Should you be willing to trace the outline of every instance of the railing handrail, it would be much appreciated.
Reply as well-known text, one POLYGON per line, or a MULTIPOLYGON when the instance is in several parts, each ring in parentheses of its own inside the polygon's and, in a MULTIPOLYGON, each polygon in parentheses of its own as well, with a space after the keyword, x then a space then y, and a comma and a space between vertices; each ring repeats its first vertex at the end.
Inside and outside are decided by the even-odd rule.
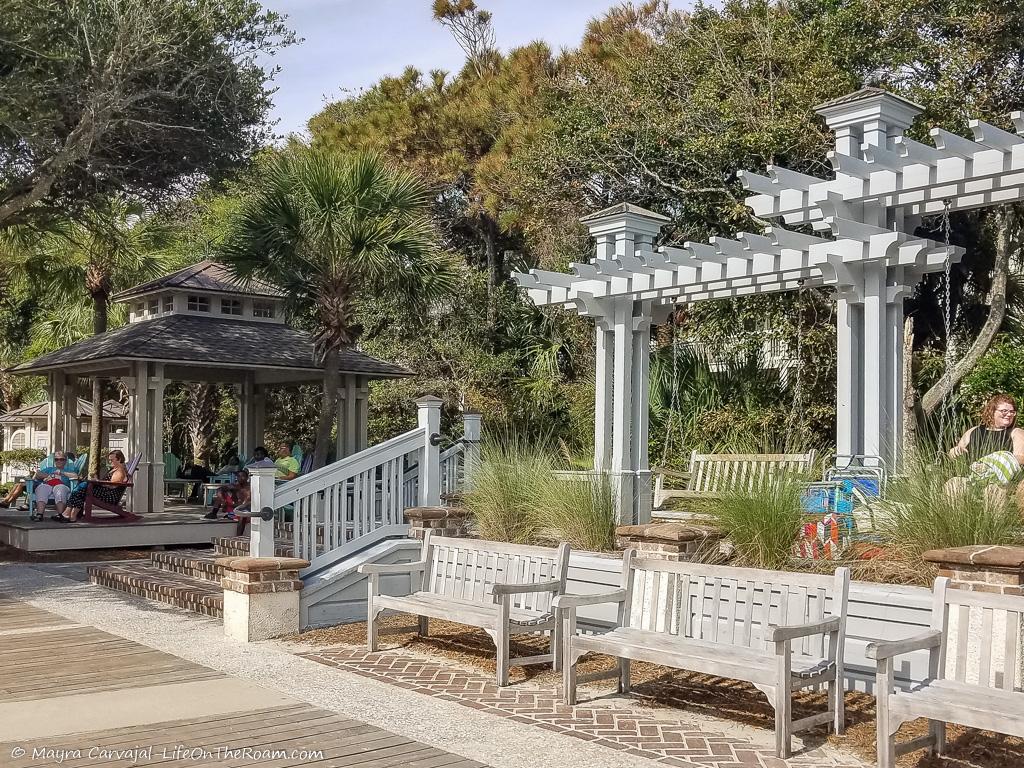
POLYGON ((439 460, 442 462, 464 451, 464 444, 460 441, 455 443, 440 453, 439 460))
POLYGON ((324 490, 343 480, 422 447, 424 441, 425 429, 420 426, 407 432, 302 476, 282 484, 274 493, 274 508, 280 508, 308 495, 324 490))

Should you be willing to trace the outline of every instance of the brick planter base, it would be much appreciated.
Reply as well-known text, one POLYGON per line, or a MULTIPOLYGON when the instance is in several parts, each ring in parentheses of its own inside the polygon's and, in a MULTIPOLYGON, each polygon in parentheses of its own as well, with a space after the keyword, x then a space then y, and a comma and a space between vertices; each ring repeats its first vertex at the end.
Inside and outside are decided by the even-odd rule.
POLYGON ((951 586, 966 590, 1024 596, 1024 547, 994 546, 980 545, 932 550, 924 553, 923 559, 939 566, 939 575, 951 578, 951 586))
POLYGON ((429 507, 411 507, 404 510, 405 517, 410 526, 409 535, 418 539, 423 539, 428 530, 440 536, 457 537, 464 537, 468 534, 467 527, 469 512, 463 507, 431 506, 429 507))
POLYGON ((640 525, 619 526, 616 530, 616 543, 619 548, 633 547, 646 556, 680 561, 689 560, 702 548, 716 545, 723 535, 715 529, 694 527, 686 524, 669 522, 640 525))

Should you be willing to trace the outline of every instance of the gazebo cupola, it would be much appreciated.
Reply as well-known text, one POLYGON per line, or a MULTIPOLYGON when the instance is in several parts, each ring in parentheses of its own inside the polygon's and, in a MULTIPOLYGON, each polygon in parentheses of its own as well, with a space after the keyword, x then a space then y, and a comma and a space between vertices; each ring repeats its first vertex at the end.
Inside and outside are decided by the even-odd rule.
POLYGON ((282 294, 273 286, 257 281, 241 286, 223 265, 210 261, 204 261, 172 274, 132 288, 115 296, 115 301, 129 305, 129 322, 134 323, 173 314, 231 318, 257 322, 284 323, 282 294))

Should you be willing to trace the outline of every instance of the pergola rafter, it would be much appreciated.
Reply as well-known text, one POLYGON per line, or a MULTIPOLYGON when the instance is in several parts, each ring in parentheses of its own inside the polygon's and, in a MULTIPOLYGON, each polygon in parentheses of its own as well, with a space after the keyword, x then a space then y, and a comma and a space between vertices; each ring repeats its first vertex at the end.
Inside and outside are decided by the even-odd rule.
POLYGON ((972 120, 973 141, 937 128, 931 132, 934 146, 918 143, 902 135, 922 109, 917 104, 875 88, 866 88, 817 107, 836 136, 836 149, 828 154, 836 176, 826 179, 771 165, 764 174, 740 172, 741 182, 754 194, 746 201, 756 215, 813 232, 769 226, 761 234, 739 233, 735 238, 715 237, 707 243, 654 247, 666 217, 623 203, 583 218, 597 246, 592 262, 571 265, 569 274, 537 270, 513 276, 536 304, 566 308, 596 320, 595 468, 613 476, 622 520, 648 519, 650 506, 647 448, 647 398, 651 323, 668 314, 673 304, 824 286, 834 288, 837 311, 837 454, 866 456, 889 465, 898 462, 902 431, 903 299, 926 273, 940 271, 963 256, 963 250, 914 235, 923 215, 969 209, 1024 199, 1024 136, 1024 114, 1012 114, 1017 134, 972 120))

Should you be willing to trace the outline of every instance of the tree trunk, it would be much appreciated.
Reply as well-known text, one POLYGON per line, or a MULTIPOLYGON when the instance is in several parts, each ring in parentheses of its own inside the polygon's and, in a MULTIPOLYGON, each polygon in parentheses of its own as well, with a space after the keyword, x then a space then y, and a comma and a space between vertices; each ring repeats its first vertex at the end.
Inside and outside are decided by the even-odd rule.
POLYGON ((935 383, 921 399, 921 408, 926 417, 931 416, 945 399, 959 384, 983 356, 999 332, 1006 315, 1006 297, 1010 257, 1020 246, 1019 218, 1016 209, 1011 206, 1004 206, 996 210, 997 234, 996 253, 993 271, 993 278, 989 298, 990 312, 978 336, 965 355, 953 364, 948 374, 935 383))
POLYGON ((325 466, 329 450, 332 427, 336 419, 339 395, 338 394, 341 383, 341 375, 339 371, 340 361, 339 349, 327 349, 324 359, 323 396, 316 436, 313 463, 314 470, 325 466))
POLYGON ((902 379, 903 432, 902 436, 903 448, 903 461, 908 464, 914 459, 918 446, 916 395, 913 383, 913 336, 914 322, 913 317, 907 317, 904 322, 903 337, 903 357, 904 361, 902 379))
MULTIPOLYGON (((101 462, 101 455, 105 447, 104 434, 105 429, 103 411, 103 403, 104 379, 97 377, 93 377, 91 383, 91 409, 88 468, 89 476, 95 478, 99 477, 101 462)), ((106 332, 108 325, 108 294, 100 292, 92 294, 93 306, 93 327, 94 335, 98 335, 106 332)))
POLYGON ((188 411, 186 419, 194 462, 208 467, 212 451, 212 439, 220 401, 220 391, 215 385, 196 383, 189 385, 188 411))

